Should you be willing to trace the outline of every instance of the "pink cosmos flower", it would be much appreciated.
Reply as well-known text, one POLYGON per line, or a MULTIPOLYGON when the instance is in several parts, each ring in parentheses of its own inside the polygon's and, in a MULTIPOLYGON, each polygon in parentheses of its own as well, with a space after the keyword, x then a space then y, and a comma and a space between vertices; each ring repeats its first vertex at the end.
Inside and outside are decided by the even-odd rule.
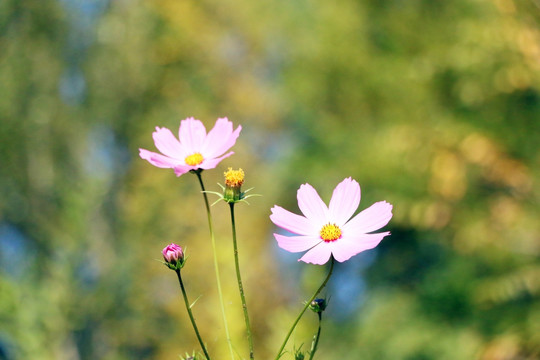
POLYGON ((180 262, 182 262, 184 258, 184 254, 182 249, 179 245, 172 243, 168 245, 162 250, 163 257, 166 262, 166 263, 170 264, 175 265, 180 262))
POLYGON ((271 209, 272 213, 270 218, 274 224, 296 235, 294 236, 274 235, 280 247, 291 252, 300 252, 308 250, 298 261, 322 265, 329 261, 331 254, 337 261, 342 262, 363 251, 374 248, 390 232, 370 233, 386 225, 392 217, 392 205, 384 201, 378 202, 351 218, 359 206, 361 194, 359 183, 349 177, 343 180, 334 190, 328 208, 314 188, 308 184, 301 185, 297 193, 298 205, 304 216, 292 213, 276 205, 271 209))
POLYGON ((146 160, 155 166, 162 168, 172 168, 177 176, 184 174, 191 170, 215 168, 219 162, 233 154, 233 151, 223 154, 235 144, 241 130, 241 126, 238 126, 233 132, 233 124, 226 118, 219 118, 216 122, 215 126, 207 133, 205 128, 202 122, 193 118, 188 118, 181 121, 179 131, 179 140, 175 137, 169 129, 156 127, 153 137, 155 145, 162 154, 160 154, 143 149, 139 149, 141 158, 146 160))

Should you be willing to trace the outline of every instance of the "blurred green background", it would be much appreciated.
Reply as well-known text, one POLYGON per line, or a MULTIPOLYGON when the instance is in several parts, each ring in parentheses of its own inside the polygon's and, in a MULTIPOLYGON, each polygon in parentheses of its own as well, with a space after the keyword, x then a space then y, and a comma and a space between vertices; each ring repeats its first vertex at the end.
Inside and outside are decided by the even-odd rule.
MULTIPOLYGON (((219 116, 244 127, 231 157, 203 175, 208 189, 216 191, 228 166, 246 170, 246 187, 262 195, 236 207, 240 257, 254 331, 256 359, 272 359, 295 315, 323 278, 327 268, 297 262, 299 255, 279 250, 271 233, 276 230, 268 217, 274 203, 297 212, 296 191, 301 183, 310 182, 327 202, 335 185, 350 175, 362 185, 362 209, 381 199, 394 204, 394 217, 387 228, 393 232, 380 246, 339 265, 323 295, 331 296, 317 358, 394 360, 463 359, 500 360, 540 358, 540 153, 540 3, 536 0, 279 0, 273 1, 225 0, 0 0, 0 359, 176 359, 198 347, 182 303, 175 275, 159 263, 161 249, 172 241, 187 247, 190 257, 183 272, 191 299, 201 296, 194 309, 205 341, 217 360, 228 356, 218 305, 204 206, 195 176, 187 174, 177 179, 171 170, 155 168, 138 157, 138 147, 155 150, 151 135, 156 125, 176 130, 180 120, 194 115, 210 129, 219 116)), ((221 203, 213 207, 226 302, 233 340, 241 355, 248 356, 234 274, 228 208, 221 203)), ((308 348, 316 328, 316 316, 309 312, 289 343, 308 348)))

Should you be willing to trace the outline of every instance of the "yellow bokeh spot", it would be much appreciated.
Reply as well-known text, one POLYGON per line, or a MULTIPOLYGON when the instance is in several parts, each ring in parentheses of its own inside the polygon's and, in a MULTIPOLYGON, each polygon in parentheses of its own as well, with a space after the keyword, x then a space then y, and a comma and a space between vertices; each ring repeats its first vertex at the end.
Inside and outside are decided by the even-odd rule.
POLYGON ((191 155, 190 155, 185 158, 185 163, 188 165, 193 166, 198 165, 202 163, 204 159, 202 155, 199 153, 195 153, 191 155))
POLYGON ((331 242, 341 238, 342 234, 341 230, 337 225, 333 224, 328 224, 324 226, 323 227, 320 232, 320 237, 326 242, 331 242))
POLYGON ((244 181, 244 171, 240 168, 237 170, 233 170, 233 169, 229 167, 228 169, 229 170, 224 173, 225 177, 225 183, 227 187, 230 187, 237 188, 241 187, 244 181))

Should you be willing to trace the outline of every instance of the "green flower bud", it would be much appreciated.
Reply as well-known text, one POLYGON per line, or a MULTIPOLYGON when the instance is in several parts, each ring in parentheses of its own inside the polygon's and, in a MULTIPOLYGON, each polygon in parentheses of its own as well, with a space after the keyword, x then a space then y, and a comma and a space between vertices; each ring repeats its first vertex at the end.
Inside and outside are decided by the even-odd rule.
POLYGON ((310 303, 309 308, 316 313, 321 313, 326 309, 327 305, 326 299, 316 298, 318 299, 315 299, 310 303))

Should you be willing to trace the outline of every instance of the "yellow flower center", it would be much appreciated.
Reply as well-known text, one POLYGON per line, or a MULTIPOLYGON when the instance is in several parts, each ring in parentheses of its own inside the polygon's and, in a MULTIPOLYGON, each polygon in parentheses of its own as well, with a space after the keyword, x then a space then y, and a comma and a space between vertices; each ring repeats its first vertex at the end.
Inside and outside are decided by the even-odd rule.
POLYGON ((244 181, 244 171, 240 168, 237 170, 233 170, 233 169, 229 167, 227 171, 224 173, 225 177, 225 183, 227 187, 237 188, 241 187, 244 181))
POLYGON ((324 226, 323 227, 320 232, 320 237, 326 242, 332 242, 342 237, 342 232, 340 228, 337 225, 333 224, 328 224, 324 226))
POLYGON ((199 153, 195 153, 191 155, 190 155, 185 158, 185 163, 188 165, 193 166, 198 165, 202 163, 204 159, 202 155, 199 153))

